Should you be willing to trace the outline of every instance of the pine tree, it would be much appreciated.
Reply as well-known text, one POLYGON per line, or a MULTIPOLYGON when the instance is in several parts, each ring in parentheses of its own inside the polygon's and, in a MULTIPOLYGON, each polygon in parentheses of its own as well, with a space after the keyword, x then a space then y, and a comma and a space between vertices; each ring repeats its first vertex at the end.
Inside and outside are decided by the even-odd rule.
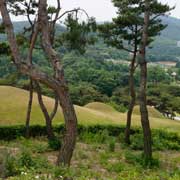
MULTIPOLYGON (((113 19, 112 23, 106 23, 99 26, 100 35, 104 38, 105 43, 118 49, 124 50, 132 54, 132 57, 129 70, 129 86, 131 99, 127 115, 127 122, 125 134, 125 141, 128 145, 130 142, 130 131, 132 115, 133 109, 136 102, 136 95, 134 81, 134 73, 139 63, 137 60, 137 56, 140 51, 139 51, 142 39, 142 35, 144 20, 143 14, 145 13, 145 0, 112 0, 114 6, 118 9, 117 13, 117 17, 113 19)), ((168 5, 164 5, 160 3, 156 0, 150 0, 150 18, 148 28, 148 34, 149 34, 146 45, 147 46, 153 41, 155 36, 159 35, 162 30, 166 28, 166 25, 162 24, 161 18, 160 17, 164 15, 171 10, 168 5)))
MULTIPOLYGON (((69 166, 72 157, 76 142, 77 124, 77 120, 75 110, 70 97, 68 85, 64 75, 64 71, 61 58, 55 49, 56 39, 55 37, 56 33, 56 25, 57 21, 61 19, 65 15, 80 11, 86 12, 79 8, 66 11, 61 14, 61 7, 60 0, 57 0, 57 7, 48 6, 47 0, 31 0, 27 1, 21 0, 0 0, 0 10, 3 22, 2 26, 0 26, 0 32, 4 32, 6 29, 7 39, 9 44, 6 49, 10 51, 11 50, 12 59, 14 64, 17 68, 20 73, 27 76, 32 81, 34 85, 30 91, 29 105, 27 114, 27 126, 29 126, 30 114, 32 103, 32 98, 33 88, 37 91, 39 103, 42 111, 45 117, 48 134, 49 138, 55 138, 52 129, 52 120, 55 115, 59 105, 61 106, 63 112, 65 123, 65 132, 62 145, 58 157, 57 161, 57 165, 64 165, 69 166), (33 56, 33 51, 39 44, 47 58, 46 59, 49 63, 53 73, 49 73, 45 72, 38 67, 33 61, 32 54, 33 56), (41 84, 45 85, 55 92, 56 99, 53 112, 50 115, 43 101, 40 83, 41 84), (24 28, 24 33, 19 35, 15 34, 13 25, 11 20, 10 13, 16 16, 21 15, 27 16, 30 26, 24 28), (26 57, 22 56, 21 49, 21 45, 25 43, 25 47, 28 51, 27 55, 26 57)), ((88 35, 87 29, 85 35, 88 35)), ((79 37, 82 37, 81 34, 80 32, 79 37)), ((4 49, 6 47, 3 43, 4 49)), ((91 19, 89 19, 89 24, 91 19)))

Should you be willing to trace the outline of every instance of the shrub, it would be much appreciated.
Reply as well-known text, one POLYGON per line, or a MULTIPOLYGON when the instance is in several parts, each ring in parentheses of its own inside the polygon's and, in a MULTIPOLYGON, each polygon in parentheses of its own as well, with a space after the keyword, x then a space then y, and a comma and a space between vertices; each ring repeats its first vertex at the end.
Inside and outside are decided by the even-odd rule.
POLYGON ((49 167, 50 166, 48 161, 46 157, 36 156, 38 157, 34 157, 33 160, 34 164, 33 168, 37 169, 35 170, 40 170, 40 171, 44 168, 46 171, 47 173, 47 170, 49 167))
POLYGON ((55 150, 55 151, 60 149, 61 145, 61 142, 59 138, 55 137, 54 138, 49 140, 48 142, 49 146, 50 149, 55 150))
POLYGON ((97 143, 105 143, 109 138, 109 132, 107 130, 103 130, 103 131, 98 132, 100 133, 95 134, 95 139, 97 143))
POLYGON ((115 140, 116 139, 112 138, 111 139, 109 142, 109 150, 110 152, 114 152, 115 150, 115 140))
POLYGON ((3 167, 4 165, 4 169, 3 176, 5 177, 14 176, 20 173, 17 159, 11 155, 9 154, 7 154, 4 160, 3 167))
MULTIPOLYGON (((96 125, 88 126, 78 125, 78 132, 80 140, 81 140, 87 143, 93 143, 91 142, 100 143, 105 143, 112 137, 110 136, 117 137, 120 135, 124 134, 125 127, 124 126, 100 125, 96 125)), ((180 150, 180 137, 177 133, 171 132, 169 132, 165 130, 159 130, 155 129, 157 130, 152 130, 153 148, 155 150, 180 150)), ((16 139, 20 137, 25 135, 25 127, 23 126, 12 126, 8 127, 0 127, 0 139, 3 140, 9 140, 16 139)), ((130 147, 135 150, 142 150, 143 148, 143 134, 141 129, 139 128, 133 128, 131 131, 131 143, 130 147)), ((46 131, 46 127, 44 126, 39 126, 35 125, 37 126, 31 126, 30 129, 30 133, 32 137, 41 136, 46 136, 47 132, 46 131)), ((52 144, 52 149, 56 150, 59 149, 60 142, 56 139, 48 143, 50 148, 52 144)), ((64 127, 65 126, 61 125, 60 126, 56 126, 53 128, 55 132, 59 134, 57 135, 61 135, 64 131, 64 127)), ((43 147, 39 147, 39 152, 43 151, 43 147)), ((123 140, 120 141, 123 142, 123 140)))
POLYGON ((114 102, 115 101, 110 101, 108 104, 114 108, 116 110, 120 112, 124 113, 128 110, 127 109, 123 104, 120 104, 120 105, 114 102))
POLYGON ((34 163, 32 156, 31 155, 28 151, 23 151, 19 158, 19 162, 20 166, 28 168, 32 167, 35 165, 35 161, 34 163))
POLYGON ((130 137, 131 144, 130 147, 135 150, 142 150, 143 148, 143 135, 138 133, 139 134, 135 134, 130 137))
POLYGON ((86 143, 102 143, 100 144, 105 143, 109 140, 110 137, 109 134, 107 130, 102 130, 96 133, 94 133, 87 131, 85 132, 80 134, 80 140, 84 141, 86 143))
POLYGON ((150 168, 159 167, 159 159, 157 158, 148 159, 143 155, 145 154, 133 154, 132 152, 128 151, 125 153, 125 157, 128 162, 134 164, 138 164, 145 168, 146 166, 146 168, 150 168))

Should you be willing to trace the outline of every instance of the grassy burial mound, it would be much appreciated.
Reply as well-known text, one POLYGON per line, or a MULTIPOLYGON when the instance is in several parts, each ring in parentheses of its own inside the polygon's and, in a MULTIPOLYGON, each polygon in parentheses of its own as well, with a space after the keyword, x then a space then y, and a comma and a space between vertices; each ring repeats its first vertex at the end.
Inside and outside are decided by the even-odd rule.
MULTIPOLYGON (((148 112, 150 117, 159 118, 164 118, 162 114, 157 110, 154 108, 150 106, 148 106, 148 112)), ((133 114, 138 115, 140 115, 140 110, 139 106, 135 106, 133 113, 133 114)))
MULTIPOLYGON (((28 100, 29 95, 28 91, 12 87, 6 86, 0 86, 0 126, 20 125, 24 124, 25 120, 28 100)), ((104 125, 125 125, 126 121, 126 113, 122 113, 118 112, 110 106, 103 103, 95 102, 90 103, 83 107, 75 105, 75 108, 79 122, 80 124, 87 125, 101 124, 104 125)), ((151 128, 166 128, 177 131, 180 131, 180 123, 164 118, 158 111, 151 107, 148 107, 150 118, 151 128)), ((34 93, 34 97, 32 113, 32 117, 31 124, 35 125, 36 124, 44 125, 44 120, 37 99, 36 93, 34 93)), ((139 126, 140 124, 139 107, 137 106, 134 111, 133 116, 132 122, 133 126, 139 126)), ((53 124, 59 124, 63 123, 63 117, 61 109, 59 108, 58 112, 54 120, 53 124)), ((54 100, 48 97, 43 96, 43 99, 49 110, 53 110, 52 109, 54 105, 54 100)))

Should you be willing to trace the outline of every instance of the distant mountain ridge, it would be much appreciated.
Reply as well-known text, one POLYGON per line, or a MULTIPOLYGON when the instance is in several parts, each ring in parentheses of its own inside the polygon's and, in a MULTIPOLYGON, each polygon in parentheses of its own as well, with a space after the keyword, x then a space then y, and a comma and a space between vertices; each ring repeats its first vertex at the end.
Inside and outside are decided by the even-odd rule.
POLYGON ((163 23, 168 25, 166 29, 162 31, 160 36, 158 37, 156 37, 156 39, 152 44, 153 48, 149 50, 149 55, 152 61, 180 61, 180 47, 178 47, 178 43, 180 40, 180 19, 179 19, 172 17, 168 16, 166 17, 162 17, 162 21, 163 23))
POLYGON ((161 36, 172 39, 178 41, 176 40, 180 41, 180 19, 168 16, 166 17, 162 17, 162 21, 163 23, 168 25, 168 27, 162 32, 161 36))
MULTIPOLYGON (((164 16, 166 17, 161 17, 163 23, 168 25, 166 29, 162 31, 160 36, 156 37, 156 39, 152 44, 152 49, 151 47, 148 51, 148 57, 149 61, 180 61, 180 47, 178 47, 178 42, 180 42, 180 19, 168 16, 164 16)), ((30 24, 26 21, 16 21, 18 22, 13 22, 15 32, 18 33, 22 31, 24 27, 28 27, 29 25, 30 24)), ((57 25, 57 34, 65 31, 65 27, 61 26, 62 25, 57 25)), ((4 40, 5 39, 5 35, 0 34, 0 40, 4 40)), ((109 55, 109 58, 111 58, 111 55, 109 55)), ((98 50, 100 51, 102 49, 101 48, 98 50)), ((97 46, 102 46, 101 44, 97 46)), ((119 54, 119 52, 116 53, 119 54)), ((104 45, 103 48, 104 50, 104 45)), ((126 59, 128 58, 123 58, 126 59)), ((0 21, 1 23, 1 19, 0 21)))

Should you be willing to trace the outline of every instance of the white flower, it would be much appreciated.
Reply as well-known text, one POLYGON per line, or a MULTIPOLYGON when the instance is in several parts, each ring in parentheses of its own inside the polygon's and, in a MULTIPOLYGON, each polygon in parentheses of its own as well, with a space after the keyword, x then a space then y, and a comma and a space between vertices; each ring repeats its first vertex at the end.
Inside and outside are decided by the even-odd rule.
POLYGON ((39 179, 39 176, 37 175, 34 177, 37 179, 39 179))

